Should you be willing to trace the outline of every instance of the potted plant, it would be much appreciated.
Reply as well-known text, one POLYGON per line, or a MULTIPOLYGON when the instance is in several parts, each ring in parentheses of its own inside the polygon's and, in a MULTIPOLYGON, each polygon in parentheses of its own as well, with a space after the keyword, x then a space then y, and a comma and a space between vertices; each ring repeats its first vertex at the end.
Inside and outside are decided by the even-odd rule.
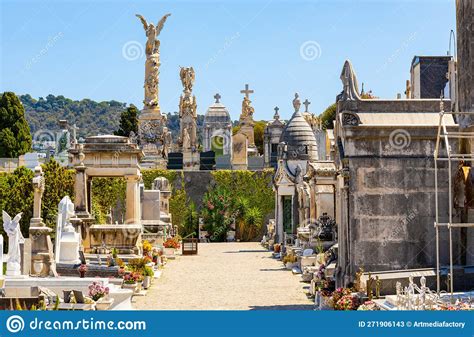
POLYGON ((165 254, 168 255, 174 255, 175 249, 179 249, 180 247, 179 238, 175 237, 171 238, 168 238, 163 244, 163 245, 165 249, 165 254))
POLYGON ((85 276, 86 271, 87 273, 88 268, 86 264, 81 264, 78 269, 79 275, 80 273, 80 278, 84 278, 85 276))
POLYGON ((297 258, 295 255, 291 254, 287 255, 283 258, 283 263, 284 263, 286 268, 290 270, 296 266, 297 266, 297 258))
POLYGON ((109 289, 108 287, 104 287, 101 283, 97 282, 94 281, 93 283, 89 285, 88 290, 89 288, 89 297, 93 299, 92 300, 96 302, 96 310, 108 310, 113 303, 114 300, 108 298, 109 293, 109 289))
POLYGON ((129 272, 131 273, 126 273, 123 277, 123 281, 122 288, 126 289, 130 289, 134 291, 135 292, 137 288, 138 282, 138 273, 134 272, 129 272))
POLYGON ((153 248, 152 244, 147 240, 144 240, 142 245, 143 249, 143 254, 144 256, 148 256, 152 252, 153 248))
POLYGON ((148 266, 147 265, 144 269, 143 280, 143 287, 144 289, 148 289, 150 287, 152 280, 154 276, 154 272, 153 269, 148 266))

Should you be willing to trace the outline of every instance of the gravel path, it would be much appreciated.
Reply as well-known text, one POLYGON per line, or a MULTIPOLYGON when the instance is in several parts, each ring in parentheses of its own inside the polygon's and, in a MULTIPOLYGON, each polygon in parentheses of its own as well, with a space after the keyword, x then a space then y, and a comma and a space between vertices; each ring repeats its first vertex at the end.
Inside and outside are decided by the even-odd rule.
POLYGON ((178 256, 175 260, 169 261, 160 279, 156 280, 145 297, 134 297, 133 304, 136 309, 147 310, 268 310, 272 309, 293 310, 312 310, 312 303, 305 294, 308 284, 300 282, 300 277, 283 268, 282 263, 272 258, 270 253, 262 248, 259 243, 208 243, 199 245, 199 254, 195 256, 178 256))

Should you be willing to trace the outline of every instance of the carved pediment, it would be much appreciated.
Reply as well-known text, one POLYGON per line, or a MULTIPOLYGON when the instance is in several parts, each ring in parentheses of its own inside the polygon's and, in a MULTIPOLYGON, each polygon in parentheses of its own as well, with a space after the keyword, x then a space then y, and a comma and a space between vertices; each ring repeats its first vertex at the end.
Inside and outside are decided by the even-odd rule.
POLYGON ((357 126, 360 124, 361 124, 359 116, 355 113, 351 112, 342 112, 341 117, 341 122, 343 126, 357 126))

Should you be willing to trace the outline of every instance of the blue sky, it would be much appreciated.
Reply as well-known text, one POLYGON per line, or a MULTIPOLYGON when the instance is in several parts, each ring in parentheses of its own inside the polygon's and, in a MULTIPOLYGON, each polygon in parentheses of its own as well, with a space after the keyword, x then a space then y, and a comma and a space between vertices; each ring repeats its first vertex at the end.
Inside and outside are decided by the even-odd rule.
POLYGON ((413 55, 445 55, 448 49, 450 29, 455 29, 455 0, 409 1, 281 1, 277 0, 231 1, 44 1, 1 0, 1 26, 0 91, 13 91, 19 94, 28 93, 35 97, 60 94, 73 99, 118 100, 142 107, 143 91, 144 55, 139 51, 145 43, 145 33, 135 14, 140 13, 149 21, 157 22, 165 13, 172 13, 161 34, 160 103, 163 112, 176 111, 182 87, 179 78, 179 66, 193 66, 196 72, 194 91, 198 102, 198 113, 204 113, 218 91, 234 119, 239 118, 242 96, 239 92, 247 82, 255 92, 251 97, 255 110, 255 119, 270 119, 277 105, 283 118, 291 117, 293 93, 298 92, 303 100, 307 98, 311 101, 310 111, 320 114, 342 89, 339 77, 345 59, 351 59, 360 82, 380 98, 394 98, 398 92, 403 93, 413 55), (132 52, 138 47, 138 57, 132 52))

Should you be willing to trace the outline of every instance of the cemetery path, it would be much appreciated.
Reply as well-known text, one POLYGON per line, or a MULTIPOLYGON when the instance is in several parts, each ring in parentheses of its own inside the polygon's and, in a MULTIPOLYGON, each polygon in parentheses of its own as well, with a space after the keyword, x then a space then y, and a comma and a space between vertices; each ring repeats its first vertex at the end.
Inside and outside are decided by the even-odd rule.
POLYGON ((169 261, 160 279, 156 280, 148 292, 147 296, 133 298, 133 305, 136 309, 145 310, 265 310, 269 309, 288 310, 313 310, 313 304, 305 295, 308 284, 300 282, 300 277, 283 268, 282 263, 272 258, 271 253, 266 250, 258 243, 199 243, 199 254, 195 256, 178 256, 175 260, 169 261))

